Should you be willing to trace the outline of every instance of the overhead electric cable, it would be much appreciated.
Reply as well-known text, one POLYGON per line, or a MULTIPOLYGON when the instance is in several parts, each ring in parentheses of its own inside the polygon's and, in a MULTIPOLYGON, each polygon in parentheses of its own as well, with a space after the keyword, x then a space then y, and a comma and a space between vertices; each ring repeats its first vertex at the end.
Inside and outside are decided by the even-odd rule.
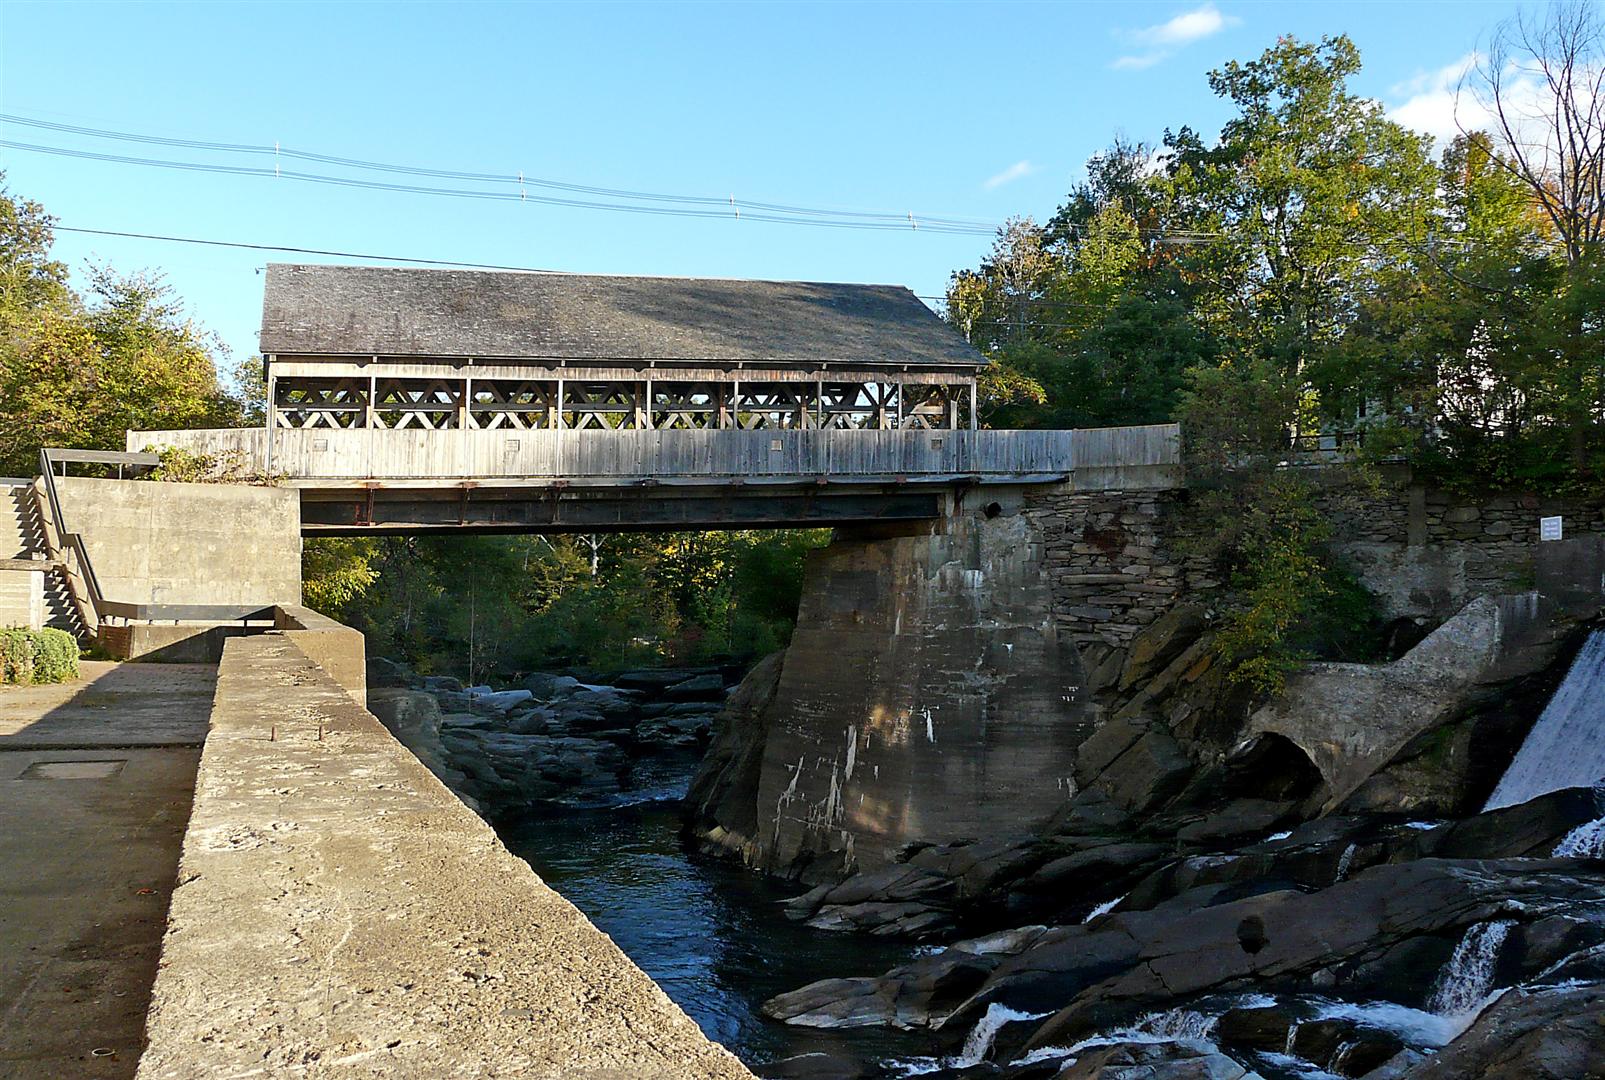
POLYGON ((68 226, 55 223, 50 227, 55 231, 124 238, 129 238, 251 250, 317 255, 378 261, 463 268, 514 271, 545 274, 566 274, 570 271, 509 265, 412 257, 403 257, 291 246, 216 240, 68 226))
MULTIPOLYGON (((266 156, 277 162, 285 157, 344 168, 508 186, 516 191, 477 192, 364 182, 353 178, 283 171, 281 166, 255 168, 217 163, 134 157, 16 141, 0 141, 12 149, 136 165, 251 175, 269 175, 304 180, 462 197, 495 197, 601 209, 625 209, 619 206, 528 195, 525 189, 533 187, 628 201, 667 203, 685 207, 706 207, 701 211, 683 211, 689 216, 732 217, 740 216, 798 224, 811 223, 793 217, 828 219, 820 224, 951 232, 995 231, 996 224, 979 219, 917 214, 906 211, 874 211, 824 208, 742 199, 731 196, 696 196, 576 184, 533 176, 523 172, 493 173, 401 165, 297 150, 279 145, 216 142, 166 137, 56 123, 12 114, 0 114, 0 122, 71 135, 206 152, 266 156)), ((645 212, 647 207, 628 207, 645 212)))

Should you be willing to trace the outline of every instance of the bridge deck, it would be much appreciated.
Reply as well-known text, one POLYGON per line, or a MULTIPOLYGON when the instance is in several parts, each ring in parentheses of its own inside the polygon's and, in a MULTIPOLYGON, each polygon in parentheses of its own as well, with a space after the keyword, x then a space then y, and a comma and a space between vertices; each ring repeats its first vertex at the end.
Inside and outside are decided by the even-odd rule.
POLYGON ((268 476, 303 491, 303 526, 307 531, 364 532, 376 529, 462 528, 594 531, 604 529, 788 526, 934 518, 942 513, 952 489, 973 484, 1068 482, 1083 490, 1159 489, 1181 486, 1180 435, 1175 425, 1065 431, 927 430, 922 429, 602 430, 227 429, 129 432, 129 450, 179 448, 192 453, 225 456, 249 474, 268 476))

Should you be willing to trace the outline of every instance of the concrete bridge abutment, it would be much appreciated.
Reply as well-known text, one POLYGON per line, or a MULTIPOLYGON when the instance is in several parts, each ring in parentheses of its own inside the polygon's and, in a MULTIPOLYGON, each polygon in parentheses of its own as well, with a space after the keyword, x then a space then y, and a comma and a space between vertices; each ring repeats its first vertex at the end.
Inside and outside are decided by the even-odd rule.
POLYGON ((845 528, 809 561, 795 635, 780 658, 760 668, 734 704, 690 802, 715 808, 691 827, 705 839, 772 873, 822 881, 896 862, 910 845, 1022 832, 1055 816, 1075 794, 1076 753, 1100 720, 1089 689, 1099 667, 1119 660, 1134 636, 1174 606, 1188 588, 1213 584, 1170 543, 1177 496, 1156 490, 1088 492, 1064 484, 976 486, 955 493, 946 516, 919 529, 845 528))

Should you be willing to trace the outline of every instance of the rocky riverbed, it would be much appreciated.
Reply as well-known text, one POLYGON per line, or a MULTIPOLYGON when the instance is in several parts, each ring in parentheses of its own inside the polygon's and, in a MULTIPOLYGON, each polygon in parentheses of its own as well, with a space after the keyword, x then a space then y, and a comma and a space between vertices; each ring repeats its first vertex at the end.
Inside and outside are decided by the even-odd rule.
POLYGON ((454 792, 491 818, 543 804, 602 807, 632 791, 631 774, 636 762, 649 755, 700 753, 708 740, 714 718, 723 706, 736 673, 723 668, 657 669, 623 673, 603 682, 537 672, 513 687, 466 686, 448 676, 420 676, 391 661, 376 658, 369 663, 369 708, 454 792))
MULTIPOLYGON (((1501 683, 1396 752, 1375 779, 1342 801, 1307 757, 1279 733, 1249 734, 1206 761, 1169 726, 1134 712, 1107 719, 1079 751, 1074 796, 1052 822, 1015 834, 906 845, 890 863, 843 877, 795 874, 789 895, 731 865, 721 871, 666 839, 688 764, 707 750, 685 808, 686 833, 700 847, 736 851, 709 823, 720 799, 729 800, 780 657, 762 663, 737 687, 732 670, 642 671, 598 681, 537 674, 512 688, 470 687, 379 663, 370 670, 372 707, 441 779, 507 830, 534 863, 577 875, 568 887, 668 990, 763 1076, 831 1079, 899 1076, 1183 1080, 1605 1076, 1605 790, 1585 785, 1542 791, 1478 812, 1517 754, 1554 757, 1553 739, 1605 739, 1585 722, 1601 697, 1574 682, 1592 654, 1574 639, 1550 666, 1501 683), (661 899, 647 894, 667 881, 718 914, 657 934, 661 899), (641 844, 658 870, 611 873, 605 851, 561 840, 567 821, 575 839, 607 834, 607 849, 641 844), (664 943, 739 926, 742 942, 711 940, 692 957, 664 943), (1569 702, 1567 716, 1549 720, 1553 701, 1569 702), (785 964, 762 960, 771 944, 785 964)), ((1182 644, 1137 659, 1179 671, 1182 644)), ((1135 692, 1165 701, 1165 678, 1148 678, 1135 692)))

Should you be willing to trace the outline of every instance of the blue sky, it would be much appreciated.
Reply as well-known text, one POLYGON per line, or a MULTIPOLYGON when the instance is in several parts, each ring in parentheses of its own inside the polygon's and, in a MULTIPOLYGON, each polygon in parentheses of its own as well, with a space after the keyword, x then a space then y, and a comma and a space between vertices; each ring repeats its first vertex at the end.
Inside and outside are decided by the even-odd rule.
MULTIPOLYGON (((1420 128, 1446 130, 1453 73, 1492 26, 1515 10, 1510 3, 772 3, 709 4, 361 3, 2 3, 0 7, 0 112, 61 124, 198 140, 289 147, 328 155, 451 170, 540 177, 602 187, 998 222, 1013 214, 1048 217, 1080 175, 1083 162, 1119 132, 1148 141, 1183 123, 1212 133, 1227 113, 1208 90, 1204 73, 1228 59, 1253 57, 1282 35, 1350 34, 1367 62, 1357 87, 1420 128)), ((691 219, 512 202, 464 200, 86 160, 0 148, 9 190, 39 201, 69 226, 590 272, 893 282, 936 296, 954 269, 973 265, 990 245, 987 236, 809 227, 726 217, 691 219)), ((238 354, 254 351, 263 264, 296 256, 59 233, 57 254, 78 268, 87 259, 163 271, 196 317, 238 354)), ((130 144, 0 122, 0 139, 141 157, 260 164, 257 158, 130 144)))

